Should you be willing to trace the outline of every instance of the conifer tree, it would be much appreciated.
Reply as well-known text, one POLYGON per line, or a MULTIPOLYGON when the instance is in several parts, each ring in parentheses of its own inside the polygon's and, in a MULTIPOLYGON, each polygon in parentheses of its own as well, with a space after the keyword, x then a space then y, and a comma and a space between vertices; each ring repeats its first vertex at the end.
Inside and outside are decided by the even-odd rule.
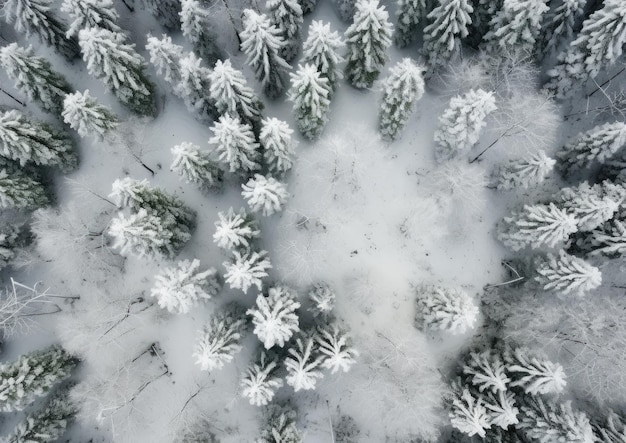
POLYGON ((521 418, 516 427, 529 440, 541 443, 547 443, 557 441, 562 441, 570 443, 591 443, 595 441, 589 419, 585 413, 573 410, 570 401, 558 403, 552 400, 545 400, 539 396, 528 396, 521 407, 521 418))
POLYGON ((180 77, 180 81, 174 86, 174 93, 183 99, 188 110, 193 113, 201 120, 207 122, 213 121, 218 115, 217 109, 209 91, 211 86, 210 77, 211 69, 202 66, 202 59, 197 58, 193 51, 179 58, 180 77))
POLYGON ((613 184, 606 180, 603 184, 589 185, 586 181, 575 187, 562 188, 556 197, 557 203, 560 207, 576 217, 578 226, 578 231, 586 232, 594 230, 613 217, 620 207, 626 196, 626 189, 622 186, 613 184))
POLYGON ((296 426, 296 414, 294 410, 288 407, 283 407, 275 405, 270 405, 267 414, 267 424, 261 431, 260 438, 254 443, 303 443, 302 435, 296 426))
POLYGON ((218 188, 221 185, 223 173, 215 163, 210 159, 210 153, 191 143, 185 142, 175 146, 171 150, 174 159, 170 169, 182 177, 188 183, 193 183, 202 189, 218 188))
POLYGON ((265 349, 269 349, 275 346, 282 347, 291 338, 294 333, 299 331, 299 318, 295 311, 302 306, 296 300, 296 294, 289 288, 282 286, 278 286, 269 288, 267 297, 261 294, 257 296, 256 303, 256 307, 250 309, 245 313, 251 316, 254 327, 254 333, 264 345, 265 349))
POLYGON ((471 352, 468 359, 464 363, 462 371, 466 376, 471 377, 470 380, 473 386, 477 388, 479 392, 489 391, 495 393, 507 390, 507 386, 511 380, 507 375, 505 366, 500 357, 488 351, 481 352, 471 352))
POLYGON ((399 48, 403 48, 411 44, 416 37, 418 32, 418 26, 425 18, 430 11, 432 0, 397 0, 397 20, 395 30, 394 39, 395 43, 399 48))
POLYGON ((510 217, 505 217, 498 228, 497 237, 504 245, 516 251, 529 246, 534 249, 544 247, 552 248, 566 241, 570 234, 577 232, 577 221, 574 216, 550 203, 549 205, 540 204, 536 205, 525 205, 521 211, 514 211, 510 217))
POLYGON ((216 296, 221 288, 217 278, 217 270, 213 267, 200 272, 200 262, 197 258, 192 261, 186 260, 179 261, 175 267, 168 267, 155 277, 155 282, 150 293, 152 297, 156 298, 160 307, 172 313, 187 313, 200 301, 204 301, 216 296))
POLYGON ((241 49, 247 56, 247 63, 255 73, 256 78, 261 82, 264 92, 270 99, 276 99, 282 94, 286 87, 285 72, 291 68, 280 54, 286 43, 282 38, 279 29, 271 25, 269 18, 263 14, 259 14, 250 9, 245 9, 243 15, 243 22, 244 28, 240 34, 242 40, 241 49))
POLYGON ((3 5, 3 14, 7 23, 13 24, 17 31, 23 33, 28 37, 35 35, 45 44, 53 47, 69 60, 71 60, 77 56, 79 52, 78 44, 75 39, 66 37, 67 29, 66 25, 56 16, 52 10, 52 0, 6 0, 3 5))
POLYGON ((301 29, 303 21, 303 11, 298 0, 268 0, 266 5, 269 13, 272 25, 279 29, 281 37, 285 43, 280 51, 280 55, 286 62, 290 62, 297 56, 301 42, 301 29))
POLYGON ((436 149, 435 154, 437 161, 441 162, 451 159, 472 148, 478 141, 481 129, 486 125, 485 119, 492 112, 497 109, 493 93, 480 89, 471 90, 465 94, 452 98, 448 107, 439 119, 439 126, 435 134, 436 149))
POLYGON ((56 441, 64 434, 69 423, 77 413, 79 408, 71 401, 69 389, 63 388, 53 394, 43 409, 28 414, 22 421, 18 423, 13 432, 7 437, 3 441, 7 443, 45 442, 51 442, 56 441))
POLYGON ((231 250, 249 250, 253 245, 254 240, 260 237, 261 234, 257 222, 252 216, 247 214, 243 208, 236 214, 231 206, 227 213, 221 212, 218 213, 219 220, 215 222, 216 230, 212 240, 221 248, 231 250))
POLYGON ((568 49, 559 55, 556 67, 547 73, 550 78, 544 88, 560 99, 568 98, 582 86, 584 82, 590 78, 595 78, 602 69, 614 65, 622 54, 624 44, 626 40, 626 8, 622 0, 605 0, 602 8, 593 12, 589 18, 583 22, 583 26, 576 39, 569 45, 568 49))
POLYGON ((617 122, 613 123, 607 123, 595 127, 585 133, 581 133, 572 141, 566 144, 556 155, 559 160, 558 166, 563 173, 567 175, 576 170, 586 168, 595 163, 603 163, 614 155, 626 142, 626 124, 622 122, 617 122))
POLYGON ((596 288, 602 284, 602 273, 598 268, 577 257, 568 254, 561 250, 558 256, 552 254, 536 259, 535 264, 536 271, 538 275, 535 279, 541 286, 545 290, 567 295, 571 294, 579 296, 584 296, 587 292, 596 288))
POLYGON ((438 4, 427 16, 429 23, 424 29, 424 42, 423 53, 427 59, 427 64, 430 71, 436 71, 440 66, 445 66, 460 52, 461 40, 468 36, 468 27, 471 23, 471 16, 473 8, 469 0, 439 0, 438 4))
POLYGON ((102 140, 106 134, 115 129, 119 123, 118 117, 107 107, 101 104, 93 97, 89 94, 89 90, 86 90, 82 93, 78 91, 65 96, 62 115, 64 122, 77 132, 82 137, 92 136, 102 140))
POLYGON ((288 93, 289 100, 293 102, 293 109, 298 125, 299 130, 308 140, 314 140, 318 138, 328 120, 327 113, 329 111, 331 90, 327 79, 321 76, 313 64, 308 64, 303 66, 299 64, 297 73, 291 73, 291 87, 288 93))
POLYGON ((26 119, 24 115, 14 109, 6 112, 0 112, 0 156, 17 162, 22 166, 28 163, 45 166, 55 166, 66 172, 72 170, 77 166, 78 160, 74 151, 73 142, 66 133, 57 130, 45 123, 39 121, 26 119))
POLYGON ((284 362, 287 371, 286 382, 297 392, 301 390, 315 390, 317 379, 323 378, 323 373, 319 370, 324 358, 316 353, 315 341, 313 337, 298 337, 295 342, 295 347, 288 348, 288 354, 284 362))
POLYGON ((154 65, 158 75, 163 75, 164 79, 174 87, 181 81, 180 64, 180 60, 183 53, 183 47, 179 45, 174 44, 170 36, 163 34, 161 39, 148 34, 146 48, 150 55, 150 63, 154 65))
POLYGON ((278 367, 277 360, 273 360, 268 357, 265 352, 261 352, 259 361, 248 367, 245 375, 240 382, 241 392, 242 396, 248 398, 251 405, 260 406, 265 406, 273 400, 276 390, 283 386, 283 380, 276 375, 278 367))
POLYGON ((549 9, 545 0, 504 0, 501 9, 497 11, 490 23, 490 30, 484 37, 487 50, 494 54, 500 53, 529 55, 535 52, 538 39, 540 39, 541 27, 543 16, 549 9))
POLYGON ((222 58, 222 53, 216 43, 216 37, 211 31, 214 26, 212 22, 212 14, 209 8, 209 5, 200 0, 180 0, 181 8, 180 17, 182 33, 193 46, 195 52, 207 63, 209 67, 213 66, 217 60, 222 58))
POLYGON ((252 212, 261 212, 263 216, 268 216, 281 211, 289 195, 285 185, 271 177, 266 177, 256 173, 247 183, 242 185, 242 195, 248 204, 252 212))
POLYGON ((489 416, 489 421, 491 425, 506 430, 512 425, 519 423, 518 417, 519 413, 519 409, 515 405, 515 397, 513 393, 504 391, 498 391, 497 393, 489 392, 486 393, 483 398, 484 407, 488 410, 489 416))
POLYGON ((181 10, 181 0, 143 0, 144 5, 159 22, 164 27, 169 30, 177 30, 181 24, 180 16, 181 10))
POLYGON ((590 238, 591 248, 590 255, 594 256, 601 255, 611 258, 622 257, 626 255, 626 222, 620 218, 616 217, 590 233, 590 238))
POLYGON ((484 438, 486 434, 486 430, 491 428, 490 416, 482 400, 473 396, 469 390, 465 387, 457 386, 453 388, 453 395, 448 415, 452 426, 470 437, 476 435, 484 438))
POLYGON ((234 250, 231 261, 222 263, 226 270, 224 277, 225 282, 228 283, 231 289, 241 289, 245 294, 253 285, 260 291, 263 286, 263 278, 268 276, 267 270, 272 268, 270 260, 266 257, 267 251, 247 251, 241 252, 234 250))
POLYGON ((227 363, 233 360, 234 355, 242 349, 240 342, 245 332, 246 323, 244 318, 239 318, 233 313, 226 313, 212 317, 210 321, 203 329, 194 348, 193 356, 196 360, 196 364, 204 371, 211 371, 217 369, 221 369, 227 363))
POLYGON ((358 0, 332 0, 336 5, 337 11, 341 20, 345 22, 350 22, 353 20, 356 8, 356 4, 358 0))
POLYGON ((417 306, 416 323, 420 329, 440 330, 447 331, 455 335, 460 333, 464 333, 467 329, 474 329, 479 310, 469 295, 461 289, 456 289, 431 286, 423 286, 417 289, 417 306))
POLYGON ((104 29, 114 32, 122 32, 122 30, 118 25, 119 19, 119 15, 116 11, 112 0, 63 0, 61 10, 69 15, 72 20, 73 20, 67 32, 67 37, 75 37, 81 29, 98 27, 104 29))
POLYGON ((302 10, 303 14, 307 14, 313 12, 315 9, 318 0, 298 0, 298 2, 302 10))
POLYGON ((564 372, 562 366, 545 359, 541 359, 531 355, 529 350, 525 348, 518 348, 514 349, 507 348, 504 353, 503 357, 506 364, 507 371, 512 380, 509 387, 521 387, 525 393, 530 395, 545 394, 554 394, 562 392, 566 384, 564 372))
POLYGON ((43 185, 26 173, 18 169, 2 167, 0 167, 0 208, 7 209, 33 210, 48 204, 49 200, 43 185))
POLYGON ((482 42, 484 37, 490 30, 490 24, 496 13, 502 9, 503 3, 504 0, 473 0, 472 5, 474 10, 471 16, 471 23, 469 26, 469 34, 465 40, 467 44, 477 50, 482 42))
POLYGON ((210 83, 210 94, 220 114, 228 114, 232 117, 239 117, 241 121, 250 125, 258 134, 259 127, 259 123, 262 117, 263 104, 252 88, 248 86, 247 82, 242 72, 232 67, 230 60, 217 61, 212 71, 209 75, 210 83))
POLYGON ((622 417, 612 410, 609 410, 607 416, 602 418, 602 420, 595 420, 592 424, 593 430, 596 438, 595 442, 600 443, 616 443, 614 442, 622 443, 626 438, 626 426, 622 417))
POLYGON ((78 362, 76 358, 70 355, 59 346, 51 346, 51 347, 22 355, 15 361, 11 363, 0 364, 0 410, 4 412, 20 411, 34 402, 37 398, 45 396, 56 384, 68 378, 72 370, 78 362))
POLYGON ((213 147, 217 155, 218 161, 228 167, 229 172, 239 172, 243 174, 260 169, 260 158, 259 145, 256 141, 250 125, 243 124, 238 117, 232 117, 228 115, 223 115, 219 119, 211 128, 214 135, 208 140, 209 145, 213 147))
POLYGON ((8 223, 1 227, 0 228, 0 270, 9 265, 15 254, 15 249, 19 247, 21 234, 21 226, 16 224, 8 224, 8 223))
POLYGON ((61 113, 64 95, 71 92, 71 87, 60 73, 56 72, 45 58, 36 56, 31 46, 25 48, 13 43, 0 49, 0 63, 6 72, 9 78, 15 82, 15 87, 30 100, 37 101, 46 112, 61 113))
POLYGON ((296 141, 292 139, 293 131, 286 122, 273 118, 267 118, 261 121, 261 129, 259 139, 263 152, 263 159, 270 173, 280 175, 285 173, 290 170, 293 164, 293 158, 295 154, 296 141))
POLYGON ((309 310, 313 313, 314 316, 327 316, 332 312, 335 302, 335 293, 327 283, 315 283, 309 291, 308 294, 309 299, 312 301, 313 305, 309 310))
POLYGON ((89 28, 79 31, 79 43, 89 74, 99 79, 114 93, 117 98, 134 112, 143 115, 155 115, 156 111, 154 96, 154 86, 143 73, 145 65, 144 60, 134 49, 134 45, 126 44, 126 38, 122 33, 96 28, 89 28))
POLYGON ((562 3, 548 12, 544 20, 544 30, 542 33, 542 52, 544 56, 550 55, 557 50, 565 43, 569 44, 574 35, 574 29, 582 19, 584 12, 585 0, 564 0, 562 3))
POLYGON ((350 337, 335 324, 317 329, 318 333, 315 337, 319 353, 323 358, 321 365, 323 368, 328 369, 334 374, 341 369, 344 372, 348 372, 352 365, 356 363, 355 359, 359 354, 357 350, 352 347, 350 337))
POLYGON ((345 69, 346 77, 352 86, 360 89, 370 88, 378 77, 382 68, 387 60, 386 52, 390 45, 393 26, 388 20, 388 14, 384 7, 379 6, 379 0, 357 0, 354 22, 346 31, 345 38, 348 50, 347 64, 345 69))
POLYGON ((509 160, 507 163, 499 167, 495 177, 495 185, 497 189, 506 191, 521 188, 527 189, 538 185, 543 182, 552 171, 557 161, 547 156, 543 150, 533 154, 530 153, 521 158, 509 160))
POLYGON ((382 136, 391 140, 395 140, 406 124, 415 107, 415 103, 421 98, 424 92, 424 81, 422 75, 424 69, 409 58, 405 58, 390 69, 390 73, 383 83, 383 97, 379 119, 379 128, 382 136))
POLYGON ((342 39, 337 31, 331 31, 330 24, 319 21, 312 21, 308 29, 308 35, 303 45, 303 49, 302 64, 313 64, 322 77, 326 77, 332 95, 336 89, 338 80, 343 77, 342 73, 338 66, 345 59, 339 54, 345 45, 342 39))

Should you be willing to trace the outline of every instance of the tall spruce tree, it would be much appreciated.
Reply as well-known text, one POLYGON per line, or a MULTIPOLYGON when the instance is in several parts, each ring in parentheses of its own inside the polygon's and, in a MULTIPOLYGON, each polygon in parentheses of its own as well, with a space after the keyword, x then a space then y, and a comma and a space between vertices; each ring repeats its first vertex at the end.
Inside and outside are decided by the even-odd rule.
POLYGON ((198 146, 187 141, 175 146, 171 149, 174 159, 170 169, 177 173, 189 183, 193 183, 202 189, 206 189, 217 188, 221 186, 223 173, 215 162, 211 160, 210 152, 203 150, 198 146))
POLYGON ((390 45, 393 27, 388 18, 388 14, 384 7, 379 5, 379 0, 358 0, 356 4, 356 11, 354 17, 354 23, 346 30, 345 37, 348 50, 347 64, 345 70, 346 77, 350 84, 359 89, 370 88, 378 77, 382 68, 388 59, 386 52, 390 45))
POLYGON ((282 175, 292 168, 294 153, 297 142, 292 139, 293 131, 286 122, 273 118, 268 118, 263 120, 259 138, 260 144, 263 150, 263 159, 270 173, 282 175))
POLYGON ((180 16, 182 33, 193 46, 196 53, 211 67, 218 60, 222 58, 222 52, 219 48, 216 42, 216 37, 212 31, 214 26, 209 3, 202 0, 181 0, 181 9, 180 16))
POLYGON ((118 25, 119 19, 119 15, 116 11, 112 0, 64 0, 62 5, 61 10, 69 15, 72 20, 73 20, 67 32, 67 37, 76 36, 81 29, 96 27, 106 29, 113 32, 121 32, 122 30, 118 25))
POLYGON ((202 59, 198 58, 192 51, 179 58, 180 77, 180 81, 174 86, 174 93, 183 99, 188 110, 196 115, 201 121, 210 122, 217 118, 218 112, 214 102, 210 94, 210 89, 211 83, 210 78, 211 70, 202 65, 202 59))
POLYGON ((215 150, 218 161, 225 165, 230 172, 238 172, 244 174, 260 169, 260 159, 259 144, 255 141, 255 137, 250 126, 241 122, 237 117, 233 118, 228 115, 224 115, 212 126, 213 136, 208 142, 215 150))
POLYGON ((181 10, 181 0, 143 0, 143 4, 158 21, 168 30, 178 30, 181 24, 180 16, 181 10))
POLYGON ((337 31, 331 31, 330 24, 319 21, 312 21, 309 27, 307 38, 303 45, 303 51, 302 64, 313 64, 321 75, 327 79, 332 94, 336 89, 338 80, 343 77, 342 73, 338 66, 344 59, 339 53, 345 46, 343 41, 337 31))
POLYGON ((228 312, 212 317, 209 323, 204 327, 199 336, 192 355, 195 359, 196 364, 204 371, 212 371, 216 369, 220 369, 227 363, 233 360, 234 355, 242 349, 240 342, 245 332, 246 324, 245 317, 240 318, 234 313, 228 312))
POLYGON ((584 296, 587 292, 596 288, 602 283, 602 273, 598 268, 577 257, 570 255, 563 251, 559 251, 559 255, 548 254, 535 260, 535 268, 538 275, 534 278, 544 290, 554 292, 558 294, 584 296))
POLYGON ((101 104, 93 97, 89 94, 89 90, 85 90, 83 93, 77 92, 66 95, 63 104, 63 110, 62 114, 64 121, 82 137, 92 136, 93 137, 103 139, 105 135, 116 128, 119 123, 118 117, 107 107, 101 104))
POLYGON ((424 21, 431 8, 432 0, 397 0, 397 19, 394 37, 395 44, 402 49, 412 43, 417 36, 419 23, 424 21))
POLYGON ((563 0, 561 4, 549 11, 546 15, 544 22, 544 30, 541 41, 542 45, 541 51, 544 56, 548 56, 556 51, 565 44, 569 44, 574 36, 574 28, 578 26, 583 17, 586 0, 563 0))
POLYGON ((584 412, 574 410, 569 402, 560 403, 549 399, 545 400, 540 396, 526 397, 524 402, 521 406, 521 421, 516 425, 516 429, 529 440, 538 442, 561 441, 572 443, 591 443, 595 441, 589 419, 584 412))
POLYGON ((270 17, 272 25, 279 29, 280 35, 285 43, 280 52, 281 57, 287 62, 291 62, 297 55, 301 44, 301 29, 303 21, 303 11, 297 0, 267 0, 267 7, 270 17))
POLYGON ((164 34, 161 39, 148 34, 146 48, 150 55, 150 61, 156 69, 158 75, 163 75, 167 82, 174 86, 181 80, 180 67, 180 59, 183 54, 183 47, 179 45, 174 44, 170 36, 164 34))
POLYGON ((36 209, 49 203, 48 197, 42 184, 30 175, 18 169, 0 167, 0 208, 7 209, 36 209))
POLYGON ((320 75, 315 66, 311 64, 303 65, 299 65, 297 72, 291 74, 291 87, 288 93, 289 100, 293 102, 293 110, 297 121, 298 129, 305 138, 312 140, 318 139, 322 131, 328 120, 327 114, 330 104, 329 98, 331 91, 328 80, 320 75))

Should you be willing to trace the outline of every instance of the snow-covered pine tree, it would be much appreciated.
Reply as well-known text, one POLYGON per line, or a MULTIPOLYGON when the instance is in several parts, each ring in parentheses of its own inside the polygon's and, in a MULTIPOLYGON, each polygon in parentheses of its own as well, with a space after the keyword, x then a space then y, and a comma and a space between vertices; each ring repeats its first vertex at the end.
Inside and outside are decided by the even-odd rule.
POLYGON ((71 92, 72 88, 61 74, 55 71, 47 60, 42 57, 35 56, 32 47, 20 47, 15 42, 0 48, 0 63, 10 79, 14 81, 16 89, 33 101, 37 101, 45 111, 60 114, 63 107, 63 101, 64 95, 71 92))
POLYGON ((195 51, 210 67, 214 65, 216 61, 222 58, 222 53, 216 42, 216 37, 211 31, 214 27, 212 20, 212 15, 210 9, 210 4, 200 0, 180 0, 181 6, 180 17, 182 33, 193 46, 195 51))
POLYGON ((19 247, 21 230, 21 225, 5 223, 0 229, 0 270, 1 270, 8 266, 15 255, 15 249, 19 247))
MULTIPOLYGON (((489 414, 489 421, 492 426, 495 426, 505 430, 509 428, 509 426, 519 423, 518 417, 519 413, 519 409, 515 405, 515 396, 513 393, 505 391, 499 391, 496 393, 492 392, 488 392, 482 397, 483 403, 489 414)), ((502 442, 502 440, 498 440, 498 443, 502 442)))
POLYGON ((467 329, 474 329, 479 310, 470 296, 464 291, 460 289, 447 288, 434 286, 422 286, 417 289, 417 309, 416 320, 417 326, 421 329, 440 330, 447 331, 455 335, 460 333, 464 333, 467 329))
POLYGON ((355 12, 357 0, 333 0, 336 6, 340 19, 345 22, 350 22, 353 20, 355 12))
POLYGON ((559 5, 548 12, 544 20, 544 29, 542 32, 542 52, 545 57, 555 52, 564 44, 569 44, 574 35, 574 29, 583 18, 586 0, 563 0, 559 5))
POLYGON ((231 206, 227 213, 222 212, 218 212, 219 220, 215 222, 216 230, 213 236, 214 242, 221 248, 231 250, 248 250, 252 248, 254 240, 260 237, 261 233, 257 222, 251 215, 247 214, 243 207, 236 214, 231 206))
POLYGON ((262 117, 263 104, 252 88, 248 86, 246 79, 242 72, 232 67, 230 60, 228 59, 222 62, 218 60, 209 76, 210 82, 210 95, 215 104, 217 109, 220 114, 229 114, 233 117, 238 116, 240 120, 252 126, 256 135, 259 131, 259 124, 262 117))
POLYGON ((188 313, 198 302, 210 299, 218 294, 221 288, 215 268, 209 268, 204 271, 199 270, 200 262, 197 258, 192 261, 184 260, 179 261, 175 267, 168 267, 155 277, 155 282, 150 293, 152 297, 156 298, 160 307, 172 313, 188 313))
POLYGON ((290 170, 293 164, 293 158, 295 154, 296 141, 292 139, 293 131, 286 122, 277 119, 273 118, 267 118, 261 121, 261 128, 259 138, 260 144, 263 151, 263 159, 267 167, 269 172, 279 176, 290 170))
POLYGON ((56 16, 52 10, 52 0, 7 0, 3 2, 2 11, 7 23, 13 24, 16 30, 23 33, 28 37, 35 35, 45 44, 54 47, 65 57, 69 60, 75 59, 79 52, 79 48, 75 38, 66 38, 67 29, 66 25, 56 16))
POLYGON ((61 10, 69 15, 72 21, 67 32, 68 38, 77 36, 80 29, 96 27, 106 29, 113 32, 122 32, 122 30, 118 25, 119 19, 119 15, 116 11, 112 0, 63 0, 61 10))
POLYGON ((320 371, 323 357, 316 352, 315 339, 309 335, 308 337, 298 337, 295 341, 295 347, 288 348, 288 355, 285 357, 284 364, 287 371, 286 382, 297 392, 301 390, 315 390, 317 379, 323 378, 323 373, 320 371))
POLYGON ((445 67, 453 58, 459 54, 461 46, 461 39, 468 37, 468 27, 471 23, 471 16, 473 9, 470 0, 439 0, 438 4, 427 16, 429 23, 424 29, 424 45, 422 51, 427 60, 427 64, 430 72, 436 71, 441 67, 445 67))
POLYGON ((11 363, 0 364, 0 410, 4 412, 20 411, 34 402, 37 398, 45 396, 56 384, 68 378, 72 370, 79 361, 58 346, 51 347, 22 355, 15 361, 11 363))
POLYGON ((313 304, 309 310, 311 311, 314 316, 328 316, 333 310, 335 302, 335 293, 328 284, 321 282, 323 283, 315 283, 308 292, 308 296, 313 304))
POLYGON ((240 384, 242 396, 248 398, 251 405, 260 406, 264 406, 268 404, 273 400, 276 390, 283 386, 283 380, 275 374, 278 372, 278 361, 269 358, 265 352, 262 352, 258 362, 253 364, 247 368, 246 374, 241 380, 240 384))
POLYGON ((545 0, 504 0, 501 9, 496 12, 489 25, 491 29, 484 37, 485 44, 488 51, 494 54, 504 53, 511 54, 531 55, 535 53, 537 42, 540 37, 542 20, 544 15, 549 9, 545 0))
POLYGON ((613 258, 626 256, 626 221, 616 217, 601 227, 591 232, 590 238, 591 248, 590 255, 594 256, 601 255, 613 258))
POLYGON ((556 154, 558 160, 557 167, 566 175, 576 170, 587 168, 593 164, 598 163, 602 164, 626 144, 626 123, 620 122, 608 123, 597 126, 586 132, 578 134, 574 140, 568 143, 560 150, 556 154))
POLYGON ((561 365, 550 361, 546 359, 541 359, 532 355, 529 349, 520 347, 515 349, 507 348, 503 354, 503 358, 506 365, 506 369, 511 379, 509 386, 522 388, 526 394, 532 395, 543 394, 556 394, 562 392, 566 385, 565 374, 561 365))
POLYGON ((37 165, 58 167, 64 172, 69 172, 77 167, 78 161, 71 138, 67 134, 56 129, 41 121, 29 120, 21 113, 16 110, 11 110, 6 112, 0 112, 0 156, 19 162, 21 167, 30 162, 37 165))
POLYGON ((210 79, 211 70, 209 68, 202 66, 202 59, 198 58, 192 51, 178 59, 179 66, 180 80, 174 87, 174 93, 183 99, 188 110, 193 113, 201 120, 205 122, 211 122, 218 116, 218 112, 210 93, 211 84, 210 79))
POLYGON ((561 250, 558 256, 549 253, 545 256, 538 257, 535 261, 535 267, 538 274, 535 279, 541 286, 544 290, 559 293, 557 294, 584 296, 587 292, 596 288, 602 283, 602 273, 598 268, 579 258, 568 254, 561 250))
POLYGON ((154 96, 154 86, 145 75, 144 70, 145 65, 144 60, 135 50, 133 45, 125 43, 127 37, 121 33, 98 28, 87 28, 79 31, 79 43, 89 74, 99 79, 114 93, 117 98, 134 112, 143 115, 156 115, 156 106, 154 96))
POLYGON ((288 92, 288 99, 293 102, 293 109, 297 122, 298 128, 302 135, 310 140, 318 139, 328 120, 327 113, 329 111, 331 90, 327 79, 319 74, 315 66, 311 64, 307 64, 303 66, 299 64, 297 72, 290 74, 291 78, 291 86, 288 92))
POLYGON ((266 177, 256 173, 247 183, 242 185, 242 196, 249 206, 252 212, 260 212, 264 216, 270 216, 275 213, 281 211, 289 195, 286 188, 286 185, 278 181, 272 177, 266 177))
POLYGON ((263 283, 262 279, 268 276, 267 270, 273 267, 272 266, 266 251, 245 251, 241 252, 234 250, 231 261, 222 263, 226 270, 224 277, 226 283, 228 283, 231 289, 241 289, 245 294, 251 286, 255 286, 259 291, 263 288, 263 283))
POLYGON ((605 0, 602 8, 593 12, 589 18, 583 22, 582 28, 568 48, 559 55, 557 64, 554 69, 548 71, 549 80, 544 88, 560 99, 568 98, 580 88, 588 78, 595 78, 602 69, 614 65, 622 54, 623 47, 626 42, 626 6, 622 0, 605 0))
POLYGON ((160 24, 169 30, 177 30, 181 23, 180 17, 181 9, 181 0, 143 0, 143 3, 153 16, 156 17, 160 24))
POLYGON ((514 211, 509 217, 505 217, 498 227, 497 237, 505 246, 517 251, 529 246, 534 249, 544 247, 554 248, 558 245, 567 241, 570 235, 577 231, 577 219, 566 211, 558 208, 553 202, 548 205, 543 204, 533 205, 525 205, 521 211, 514 211))
POLYGON ((614 411, 609 409, 607 415, 600 420, 593 420, 592 425, 596 440, 593 440, 597 443, 623 443, 626 439, 626 425, 624 419, 614 411))
POLYGON ((307 14, 313 12, 315 9, 318 0, 298 0, 298 4, 299 4, 302 10, 303 14, 307 14))
POLYGON ((323 368, 328 369, 334 374, 341 369, 344 372, 348 372, 353 364, 356 363, 356 358, 359 354, 357 350, 352 347, 350 338, 348 334, 340 329, 335 323, 318 329, 315 339, 319 355, 323 358, 321 365, 323 368))
POLYGON ((242 123, 238 117, 232 117, 228 115, 223 115, 219 119, 211 128, 214 135, 208 140, 209 145, 213 147, 217 155, 218 160, 227 167, 230 172, 237 172, 244 174, 260 169, 260 158, 259 145, 255 140, 254 134, 250 125, 242 123))
POLYGON ((269 19, 266 15, 257 13, 249 8, 243 11, 243 22, 244 28, 240 34, 242 40, 241 49, 247 56, 247 63, 255 73, 256 78, 261 82, 265 94, 271 99, 276 99, 282 94, 286 87, 285 72, 290 69, 289 64, 279 55, 286 43, 282 38, 280 30, 271 24, 269 19))
POLYGON ((120 254, 124 256, 131 254, 141 257, 147 256, 152 257, 164 256, 170 258, 174 257, 178 252, 191 237, 189 229, 170 222, 171 217, 166 217, 164 220, 145 209, 139 209, 136 213, 132 213, 127 217, 122 213, 112 220, 107 233, 113 238, 112 249, 120 249, 120 254))
POLYGON ((499 356, 489 351, 484 351, 480 352, 470 352, 468 359, 464 362, 462 371, 469 379, 472 385, 480 392, 489 391, 495 393, 507 390, 507 385, 511 381, 506 373, 506 369, 504 364, 499 356))
POLYGON ((394 37, 395 44, 400 48, 404 48, 413 42, 417 35, 418 31, 418 25, 425 19, 426 15, 430 12, 432 0, 397 0, 397 19, 394 37))
POLYGON ((502 9, 503 0, 473 0, 473 7, 474 10, 471 17, 471 23, 469 26, 469 33, 465 41, 469 45, 475 49, 478 49, 483 40, 484 36, 490 31, 490 22, 498 11, 502 9))
POLYGON ((267 297, 259 293, 256 300, 256 307, 248 310, 246 314, 251 316, 254 327, 254 333, 264 345, 265 349, 269 349, 276 345, 282 348, 287 341, 291 338, 294 333, 299 331, 299 319, 296 311, 301 305, 296 300, 296 294, 291 289, 284 286, 278 286, 269 288, 267 297))
POLYGON ((303 11, 298 0, 267 0, 266 4, 272 25, 279 29, 281 37, 285 43, 279 52, 281 57, 287 62, 291 62, 297 55, 301 44, 301 29, 303 21, 303 11))
POLYGON ((181 81, 180 66, 180 59, 183 54, 183 47, 179 45, 174 44, 170 36, 163 34, 161 40, 149 34, 147 39, 146 48, 150 55, 150 63, 153 64, 158 75, 163 75, 164 79, 174 87, 181 81))
POLYGON ((51 396, 43 409, 27 414, 23 420, 19 422, 12 433, 2 441, 6 443, 47 442, 57 441, 65 432, 68 424, 78 412, 77 406, 71 401, 69 388, 62 388, 51 396))
POLYGON ((379 128, 382 135, 387 139, 394 140, 398 137, 399 133, 404 127, 415 107, 415 103, 421 98, 424 92, 424 81, 422 75, 424 69, 409 58, 404 58, 390 69, 390 74, 383 82, 383 96, 379 119, 379 128))
POLYGON ((521 407, 520 421, 515 427, 528 439, 540 443, 548 443, 561 441, 571 443, 591 443, 595 441, 589 419, 583 411, 574 411, 569 401, 558 403, 553 400, 545 400, 539 396, 526 396, 521 407))
POLYGON ((557 161, 547 156, 543 150, 536 153, 529 153, 525 156, 517 159, 512 159, 498 168, 494 178, 494 183, 497 189, 505 191, 522 188, 527 189, 538 185, 543 182, 552 171, 557 161))
POLYGON ((477 143, 482 129, 486 124, 485 119, 492 112, 497 109, 493 92, 487 92, 480 88, 452 98, 447 108, 439 119, 439 125, 434 137, 436 143, 435 156, 438 162, 449 160, 470 149, 477 143))
POLYGON ((345 45, 342 39, 337 31, 331 31, 330 24, 313 20, 308 29, 308 35, 303 45, 303 54, 301 64, 313 64, 319 73, 328 80, 328 84, 332 95, 336 89, 338 80, 344 76, 338 66, 345 60, 340 54, 345 45))
POLYGON ((388 13, 384 6, 380 6, 378 0, 357 0, 354 17, 354 23, 345 31, 345 39, 348 50, 347 63, 345 69, 346 78, 352 86, 360 89, 370 88, 378 77, 381 70, 388 58, 386 52, 392 42, 391 38, 393 26, 388 19, 388 13))
POLYGON ((49 200, 43 185, 29 174, 19 169, 13 168, 0 167, 0 208, 5 209, 33 210, 48 204, 49 200))
POLYGON ((216 369, 220 369, 227 363, 233 360, 234 355, 240 351, 242 347, 240 343, 245 332, 246 324, 245 317, 238 317, 235 312, 230 312, 212 317, 209 323, 204 327, 199 336, 192 355, 202 371, 212 371, 216 369))
POLYGON ((296 412, 289 407, 285 406, 270 405, 267 412, 267 424, 261 431, 260 438, 254 443, 302 443, 303 439, 301 434, 296 425, 296 412))
POLYGON ((209 152, 192 143, 184 142, 175 146, 171 150, 174 159, 171 165, 170 170, 177 173, 189 183, 193 183, 202 189, 208 189, 221 187, 223 172, 216 163, 211 160, 209 152))
POLYGON ((118 117, 107 107, 99 103, 96 98, 89 95, 89 90, 86 90, 82 93, 78 91, 73 93, 66 95, 63 104, 62 116, 65 122, 82 137, 92 136, 102 140, 106 134, 117 127, 119 123, 118 117))
POLYGON ((622 186, 613 184, 609 181, 606 181, 601 184, 589 185, 586 181, 575 187, 562 188, 555 198, 557 205, 571 214, 577 219, 578 231, 587 232, 595 229, 611 219, 618 210, 626 197, 626 189, 622 186))
POLYGON ((467 388, 456 384, 453 388, 453 394, 448 413, 452 427, 453 427, 470 437, 476 435, 484 438, 486 434, 486 430, 491 428, 491 423, 490 416, 481 398, 475 398, 467 388))

